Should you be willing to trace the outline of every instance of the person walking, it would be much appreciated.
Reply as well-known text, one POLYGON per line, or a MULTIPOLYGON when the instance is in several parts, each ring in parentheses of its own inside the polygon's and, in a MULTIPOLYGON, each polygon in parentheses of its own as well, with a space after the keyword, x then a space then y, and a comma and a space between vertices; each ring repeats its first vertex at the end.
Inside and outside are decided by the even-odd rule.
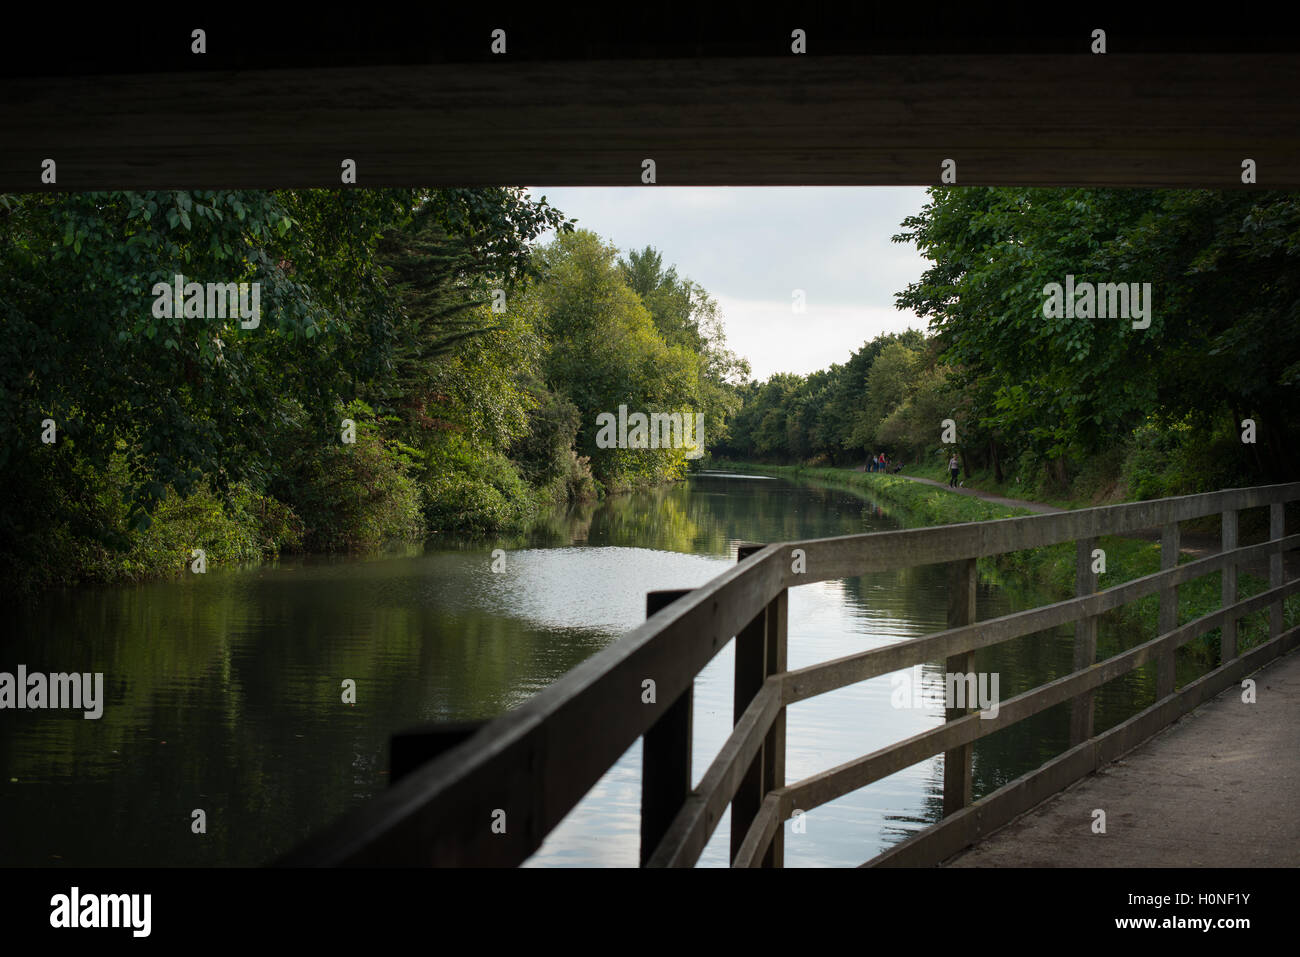
POLYGON ((955 488, 957 485, 957 479, 959 468, 958 458, 954 451, 949 461, 948 466, 950 473, 950 488, 955 488))

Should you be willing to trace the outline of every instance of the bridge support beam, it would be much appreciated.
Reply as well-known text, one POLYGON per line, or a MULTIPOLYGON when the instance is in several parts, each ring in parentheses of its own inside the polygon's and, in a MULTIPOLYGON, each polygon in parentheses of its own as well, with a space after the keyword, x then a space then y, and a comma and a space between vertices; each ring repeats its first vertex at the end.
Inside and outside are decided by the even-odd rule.
MULTIPOLYGON (((974 623, 976 618, 976 596, 977 568, 976 560, 972 558, 948 563, 948 592, 947 625, 952 628, 974 623)), ((945 752, 944 763, 944 817, 953 814, 972 803, 973 768, 973 744, 967 744, 945 752)), ((972 651, 948 657, 946 661, 946 672, 950 674, 968 674, 974 670, 975 656, 972 651)), ((970 712, 968 707, 945 709, 946 721, 954 721, 970 712)), ((945 678, 945 687, 949 686, 945 678)))
MULTIPOLYGON (((1075 671, 1087 668, 1096 663, 1097 632, 1097 616, 1081 618, 1075 625, 1073 667, 1075 671)), ((1094 691, 1087 691, 1074 698, 1071 705, 1070 746, 1073 747, 1092 737, 1094 722, 1094 691)), ((1083 538, 1076 542, 1076 596, 1086 596, 1096 592, 1097 575, 1092 571, 1092 553, 1096 545, 1096 538, 1083 538)))
MULTIPOLYGON (((769 676, 785 672, 787 663, 788 590, 783 590, 736 636, 733 723, 738 722, 769 676)), ((758 753, 747 770, 732 800, 730 824, 730 858, 734 861, 767 793, 785 785, 786 711, 781 708, 758 753)), ((783 867, 784 826, 779 826, 760 862, 762 867, 783 867)), ((738 560, 743 561, 765 545, 742 545, 738 550, 738 560)))

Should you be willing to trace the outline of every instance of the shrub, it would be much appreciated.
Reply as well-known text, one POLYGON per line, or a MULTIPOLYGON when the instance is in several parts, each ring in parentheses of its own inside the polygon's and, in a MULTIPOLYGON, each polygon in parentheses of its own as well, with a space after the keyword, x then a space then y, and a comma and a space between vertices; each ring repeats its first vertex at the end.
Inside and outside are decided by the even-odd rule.
POLYGON ((274 484, 276 497, 289 504, 302 521, 302 545, 311 551, 369 550, 394 540, 419 540, 423 532, 419 486, 412 476, 418 451, 381 435, 369 407, 356 401, 340 411, 339 418, 351 418, 356 424, 355 443, 343 444, 334 432, 331 442, 311 441, 305 425, 298 419, 286 433, 286 467, 274 484))

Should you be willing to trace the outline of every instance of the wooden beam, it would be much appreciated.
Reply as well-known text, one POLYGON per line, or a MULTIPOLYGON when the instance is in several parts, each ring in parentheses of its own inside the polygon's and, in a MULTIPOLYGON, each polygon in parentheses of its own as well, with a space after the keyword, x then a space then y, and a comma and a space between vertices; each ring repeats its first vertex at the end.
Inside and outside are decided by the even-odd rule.
MULTIPOLYGON (((974 558, 948 564, 947 609, 947 621, 950 628, 973 624, 976 617, 977 562, 974 558)), ((944 753, 944 816, 951 814, 970 804, 972 799, 973 744, 967 743, 944 753)), ((953 686, 947 676, 954 674, 963 676, 974 671, 974 651, 968 651, 946 658, 945 689, 953 686)), ((971 712, 970 702, 966 702, 966 706, 945 708, 945 720, 951 722, 963 717, 971 712)))
MULTIPOLYGON (((765 796, 786 784, 786 711, 783 703, 778 709, 764 741, 762 787, 765 796)), ((766 675, 774 677, 784 673, 787 667, 788 625, 788 602, 789 592, 784 590, 769 605, 767 643, 766 675)), ((784 829, 778 826, 762 858, 764 867, 779 868, 784 866, 784 829)))
MULTIPOLYGON (((737 726, 768 677, 784 669, 786 655, 787 591, 782 591, 736 636, 733 711, 733 724, 737 726)), ((737 854, 766 795, 776 787, 784 784, 784 710, 769 731, 744 774, 731 802, 731 857, 737 854), (779 743, 781 753, 779 762, 775 750, 779 743)), ((762 866, 778 866, 780 846, 768 846, 763 853, 762 866)), ((763 547, 755 545, 738 548, 738 561, 743 562, 763 547)))
MULTIPOLYGON (((1285 507, 1283 503, 1273 503, 1270 507, 1270 540, 1277 541, 1285 538, 1285 507)), ((1275 588, 1284 583, 1284 553, 1280 550, 1270 555, 1270 586, 1275 588)), ((1282 633, 1284 624, 1284 605, 1279 601, 1270 606, 1270 635, 1275 638, 1282 633)))
MULTIPOLYGON (((1159 593, 1158 632, 1165 633, 1177 626, 1179 593, 1176 583, 1161 588, 1159 593)), ((1161 570, 1169 570, 1177 567, 1180 553, 1180 526, 1174 522, 1162 526, 1161 547, 1161 570)), ((1157 667, 1157 699, 1163 699, 1174 692, 1176 681, 1176 652, 1172 649, 1159 659, 1157 667)))
MULTIPOLYGON (((1229 507, 1222 512, 1221 552, 1234 558, 1222 571, 1222 604, 1224 608, 1229 608, 1237 601, 1238 589, 1237 566, 1232 552, 1238 547, 1238 511, 1229 507)), ((1237 656, 1238 632, 1238 624, 1236 618, 1228 616, 1222 625, 1221 638, 1221 663, 1225 663, 1237 656)))
MULTIPOLYGON (((1097 629, 1097 616, 1084 616, 1079 618, 1075 625, 1073 657, 1073 669, 1077 672, 1089 667, 1096 661, 1097 629)), ((1077 745, 1093 736, 1094 700, 1091 690, 1082 693, 1071 702, 1070 745, 1077 745)), ((1096 577, 1092 570, 1092 555, 1096 542, 1096 538, 1083 538, 1076 543, 1076 595, 1082 597, 1093 594, 1095 590, 1096 577)))
MULTIPOLYGON (((693 704, 693 681, 670 705, 645 734, 643 739, 640 838, 640 865, 645 866, 683 804, 691 788, 693 704)), ((651 618, 663 608, 689 594, 689 590, 652 591, 647 594, 647 617, 651 618)))
POLYGON ((785 817, 781 809, 781 802, 776 792, 765 797, 745 837, 733 858, 733 868, 748 868, 765 866, 766 849, 770 847, 777 834, 783 832, 782 823, 785 817))
POLYGON ((335 69, 230 70, 0 80, 0 191, 172 188, 338 187, 342 159, 356 159, 359 187, 539 184, 640 187, 643 158, 656 160, 658 185, 937 185, 943 159, 956 159, 959 184, 1241 187, 1241 161, 1254 158, 1262 188, 1300 187, 1300 61, 1290 55, 1149 54, 1147 55, 788 56, 546 62, 494 58, 487 62, 335 69), (58 185, 41 184, 41 160, 58 160, 58 185))

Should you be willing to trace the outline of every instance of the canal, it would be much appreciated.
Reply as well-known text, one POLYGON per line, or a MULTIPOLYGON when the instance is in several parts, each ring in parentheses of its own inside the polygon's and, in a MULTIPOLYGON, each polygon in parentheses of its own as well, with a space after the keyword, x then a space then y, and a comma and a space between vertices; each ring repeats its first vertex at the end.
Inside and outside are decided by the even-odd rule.
MULTIPOLYGON (((858 491, 781 478, 703 472, 673 486, 557 512, 527 536, 493 542, 435 542, 364 557, 305 556, 145 585, 65 589, 9 609, 13 625, 0 650, 0 671, 103 672, 106 703, 98 721, 76 712, 9 710, 0 719, 0 865, 214 866, 263 864, 387 786, 387 735, 422 722, 490 718, 514 707, 643 620, 647 590, 698 587, 736 562, 737 545, 901 528, 913 523, 858 491), (342 701, 344 680, 356 682, 356 704, 342 701), (207 832, 195 833, 195 811, 203 811, 207 832)), ((935 565, 792 588, 789 603, 789 667, 796 668, 945 628, 945 569, 935 565)), ((943 722, 941 661, 916 674, 885 676, 794 705, 788 710, 788 781, 818 772, 943 722), (906 702, 900 688, 916 680, 927 692, 906 702)), ((940 817, 943 759, 936 757, 807 813, 797 834, 787 822, 786 866, 854 866, 940 817)), ((636 743, 550 836, 528 866, 635 866, 638 861, 640 744, 636 743)), ((1042 763, 1065 747, 1069 713, 1061 706, 977 742, 974 764, 976 798, 1042 763)), ((976 670, 998 674, 1001 700, 1072 670, 1070 627, 1016 640, 976 654, 976 670)), ((728 645, 696 682, 694 780, 698 780, 731 729, 732 648, 728 645)), ((981 620, 1060 597, 1002 575, 981 578, 976 611, 981 620)), ((1096 728, 1108 728, 1151 697, 1148 676, 1140 671, 1100 689, 1096 728)), ((726 866, 729 825, 724 818, 700 860, 701 866, 726 866)))

